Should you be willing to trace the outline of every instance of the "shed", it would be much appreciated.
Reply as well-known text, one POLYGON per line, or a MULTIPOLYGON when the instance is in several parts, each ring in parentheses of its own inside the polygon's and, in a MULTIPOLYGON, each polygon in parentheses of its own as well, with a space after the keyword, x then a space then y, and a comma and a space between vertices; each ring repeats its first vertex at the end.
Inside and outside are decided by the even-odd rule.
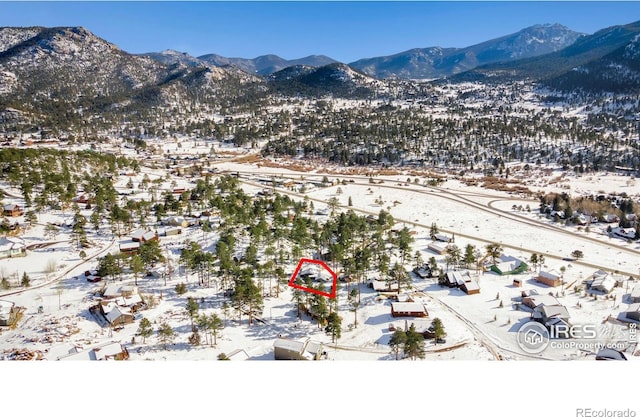
POLYGON ((555 287, 561 285, 563 281, 561 275, 557 273, 557 272, 553 270, 549 271, 545 271, 541 270, 538 275, 535 279, 539 282, 549 286, 555 287))

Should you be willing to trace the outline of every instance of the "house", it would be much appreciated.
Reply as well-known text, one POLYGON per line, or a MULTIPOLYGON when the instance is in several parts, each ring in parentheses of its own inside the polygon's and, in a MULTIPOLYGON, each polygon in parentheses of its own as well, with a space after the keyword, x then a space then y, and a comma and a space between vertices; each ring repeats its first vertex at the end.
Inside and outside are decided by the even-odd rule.
POLYGON ((637 321, 640 321, 640 303, 632 303, 628 308, 625 313, 626 318, 637 321))
POLYGON ((603 218, 604 222, 609 223, 616 223, 620 222, 620 217, 614 214, 607 214, 603 216, 603 218))
POLYGON ((3 214, 4 216, 13 217, 18 217, 23 215, 23 212, 19 205, 15 204, 8 204, 3 206, 3 214))
POLYGON ((297 340, 281 337, 279 337, 274 343, 274 358, 277 360, 318 360, 327 354, 326 353, 322 343, 312 341, 308 338, 301 340, 297 340))
POLYGON ((427 317, 428 315, 426 308, 423 303, 413 302, 392 302, 391 305, 391 315, 394 317, 427 317))
POLYGON ((164 234, 166 236, 173 236, 178 235, 182 233, 182 229, 175 227, 170 227, 165 229, 164 234))
POLYGON ((467 282, 466 282, 462 285, 460 287, 467 295, 478 294, 480 293, 480 288, 477 282, 472 280, 467 282))
POLYGON ((468 271, 448 271, 446 274, 447 286, 452 288, 457 287, 461 287, 467 282, 471 282, 471 277, 468 271))
MULTIPOLYGON (((570 327, 569 321, 570 315, 566 307, 561 305, 546 305, 542 304, 535 307, 531 315, 532 319, 543 324, 549 329, 553 327, 560 326, 565 329, 570 327)), ((563 331, 561 334, 565 334, 563 331)))
POLYGON ((634 240, 635 238, 635 229, 633 228, 627 228, 615 227, 617 228, 613 228, 611 233, 616 237, 618 237, 624 239, 629 239, 634 240))
POLYGON ((116 283, 114 284, 110 284, 106 286, 102 296, 106 299, 114 299, 120 297, 128 298, 134 295, 138 295, 137 287, 133 285, 121 285, 116 283))
POLYGON ((630 303, 640 303, 640 284, 638 284, 634 286, 629 297, 630 303))
POLYGON ((110 325, 115 326, 123 325, 133 323, 134 317, 132 313, 128 309, 120 307, 114 302, 110 302, 106 304, 100 304, 101 308, 101 312, 110 325))
POLYGON ((57 360, 63 361, 72 360, 126 360, 130 357, 127 349, 118 342, 110 342, 108 343, 102 344, 91 348, 83 349, 76 348, 71 350, 69 354, 58 357, 57 360))
POLYGON ((131 233, 130 237, 133 242, 137 242, 144 243, 148 241, 154 240, 158 240, 158 236, 157 232, 154 232, 150 230, 138 229, 131 233))
POLYGON ((163 222, 164 225, 174 226, 181 227, 185 228, 188 227, 189 223, 184 217, 180 216, 171 216, 166 219, 163 222))
POLYGON ((522 304, 528 307, 532 310, 539 306, 545 305, 550 306, 558 306, 562 304, 554 296, 547 294, 532 294, 522 298, 522 304))
POLYGON ((22 239, 17 238, 13 237, 2 237, 0 240, 0 259, 7 258, 22 256, 26 256, 26 246, 22 239))
POLYGON ((554 270, 549 271, 545 271, 541 270, 535 278, 535 280, 539 282, 552 287, 556 287, 562 284, 563 282, 562 276, 554 270))
POLYGON ((374 289, 374 291, 383 292, 399 292, 399 290, 397 282, 393 283, 390 281, 374 280, 370 283, 370 287, 374 289))
POLYGON ((126 242, 120 244, 119 247, 120 252, 124 254, 129 254, 133 255, 138 253, 140 248, 140 242, 126 242))
POLYGON ((430 278, 432 275, 430 268, 427 264, 422 265, 424 266, 418 267, 413 269, 413 271, 419 278, 423 279, 430 278))
POLYGON ((591 290, 598 291, 609 294, 617 284, 616 279, 607 272, 601 270, 597 270, 593 275, 593 279, 590 286, 591 290))
POLYGON ((432 243, 428 244, 427 248, 432 251, 439 255, 440 255, 446 252, 446 247, 440 244, 435 243, 432 243))
POLYGON ((0 299, 0 326, 11 326, 17 321, 18 317, 19 308, 15 307, 15 303, 5 300, 0 299))
POLYGON ((517 258, 507 255, 502 255, 499 262, 491 266, 490 269, 494 272, 500 275, 504 275, 517 274, 524 272, 528 269, 528 265, 523 261, 517 258))

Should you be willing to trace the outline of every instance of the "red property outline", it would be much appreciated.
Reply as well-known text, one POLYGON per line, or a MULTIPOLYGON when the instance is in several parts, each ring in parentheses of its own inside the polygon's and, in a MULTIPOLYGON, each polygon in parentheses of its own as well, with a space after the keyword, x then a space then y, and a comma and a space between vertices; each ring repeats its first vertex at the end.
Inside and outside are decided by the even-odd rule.
POLYGON ((289 281, 288 285, 291 287, 303 290, 308 292, 318 294, 327 297, 332 298, 336 298, 337 286, 337 274, 330 269, 323 261, 305 258, 301 258, 294 272, 289 281), (297 277, 299 272, 301 268, 304 263, 310 263, 317 264, 321 266, 330 273, 333 278, 333 281, 331 293, 324 292, 316 289, 310 288, 293 283, 297 277))

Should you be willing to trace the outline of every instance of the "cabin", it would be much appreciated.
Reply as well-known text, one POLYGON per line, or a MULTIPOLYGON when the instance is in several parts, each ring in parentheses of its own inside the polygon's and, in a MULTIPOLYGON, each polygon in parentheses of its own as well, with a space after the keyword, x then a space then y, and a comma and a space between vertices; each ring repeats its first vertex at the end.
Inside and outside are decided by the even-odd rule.
POLYGON ((100 305, 100 309, 102 314, 107 321, 111 326, 118 326, 133 323, 134 319, 133 315, 130 311, 130 309, 125 308, 118 305, 114 302, 107 302, 106 304, 102 303, 100 305))
POLYGON ((535 278, 536 281, 551 287, 555 287, 559 286, 563 283, 562 276, 558 273, 553 270, 549 271, 545 271, 541 270, 535 278))
POLYGON ((326 355, 323 344, 319 342, 312 341, 308 338, 301 340, 297 340, 281 337, 279 337, 274 343, 274 359, 279 360, 319 360, 326 355))
POLYGON ((140 248, 140 242, 124 242, 126 243, 121 243, 119 246, 120 253, 131 255, 137 254, 139 252, 140 248))
POLYGON ((416 302, 392 302, 391 305, 391 315, 394 317, 427 317, 428 313, 424 304, 416 302))
POLYGON ((480 293, 480 289, 479 284, 475 281, 471 280, 466 282, 459 287, 468 295, 478 294, 480 293))
POLYGON ((18 316, 19 308, 16 307, 14 302, 9 301, 0 299, 0 326, 12 326, 18 320, 18 316))
POLYGON ((23 215, 23 212, 19 205, 15 204, 8 204, 3 206, 3 215, 9 217, 18 217, 23 215))

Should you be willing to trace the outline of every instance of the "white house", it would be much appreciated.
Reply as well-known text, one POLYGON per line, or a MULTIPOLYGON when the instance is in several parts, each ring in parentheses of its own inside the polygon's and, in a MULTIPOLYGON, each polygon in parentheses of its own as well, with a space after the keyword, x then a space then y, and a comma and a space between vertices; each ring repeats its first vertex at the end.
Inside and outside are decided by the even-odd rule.
POLYGON ((602 292, 607 293, 611 292, 618 282, 608 273, 601 270, 597 270, 593 276, 593 280, 591 284, 591 289, 602 292))
POLYGON ((9 258, 19 256, 26 256, 26 246, 23 240, 18 238, 10 237, 2 237, 0 240, 0 259, 5 258, 9 258))

